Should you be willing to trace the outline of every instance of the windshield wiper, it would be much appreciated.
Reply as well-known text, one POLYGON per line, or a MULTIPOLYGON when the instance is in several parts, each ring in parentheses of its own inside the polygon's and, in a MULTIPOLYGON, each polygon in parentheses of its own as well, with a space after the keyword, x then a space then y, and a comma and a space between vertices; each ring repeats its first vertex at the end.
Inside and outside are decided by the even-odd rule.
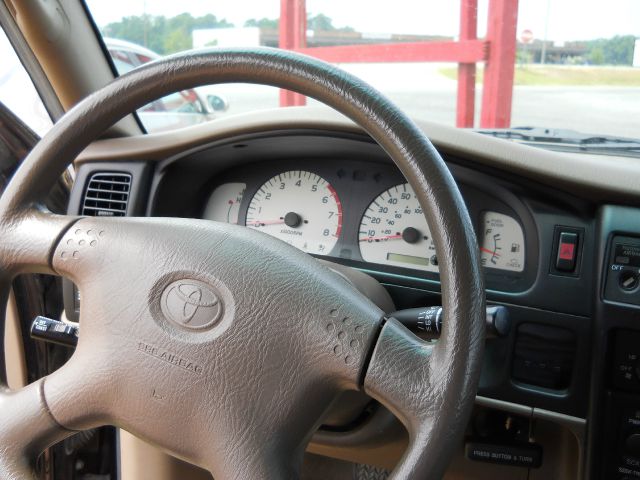
POLYGON ((593 135, 565 129, 556 129, 526 126, 501 129, 484 129, 474 130, 478 133, 495 137, 507 139, 533 146, 545 148, 558 151, 592 153, 636 157, 640 157, 640 140, 629 138, 605 135, 593 135))

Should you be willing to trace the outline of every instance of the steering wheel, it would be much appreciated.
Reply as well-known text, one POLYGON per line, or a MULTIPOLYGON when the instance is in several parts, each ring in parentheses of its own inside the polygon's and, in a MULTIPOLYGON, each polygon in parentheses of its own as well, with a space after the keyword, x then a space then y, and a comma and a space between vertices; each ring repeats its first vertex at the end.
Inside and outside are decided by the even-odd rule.
POLYGON ((108 424, 120 427, 176 456, 208 469, 216 480, 297 478, 305 446, 333 400, 344 390, 363 390, 393 412, 409 431, 409 446, 390 477, 394 479, 441 478, 462 437, 475 398, 483 348, 484 292, 475 234, 463 200, 444 162, 424 134, 390 102, 364 82, 324 62, 285 51, 263 48, 214 50, 178 55, 153 62, 122 76, 78 104, 59 120, 22 163, 0 199, 0 285, 5 305, 14 275, 38 272, 67 276, 82 290, 81 332, 76 350, 64 367, 22 389, 10 391, 3 376, 0 392, 0 478, 31 479, 36 458, 46 447, 80 430, 108 424), (92 141, 122 117, 157 98, 204 84, 246 82, 290 89, 323 102, 355 121, 387 152, 412 186, 424 211, 436 245, 446 320, 440 340, 434 345, 423 342, 383 312, 344 279, 305 253, 253 229, 209 221, 167 218, 87 218, 53 214, 40 207, 51 186, 73 159, 92 141))

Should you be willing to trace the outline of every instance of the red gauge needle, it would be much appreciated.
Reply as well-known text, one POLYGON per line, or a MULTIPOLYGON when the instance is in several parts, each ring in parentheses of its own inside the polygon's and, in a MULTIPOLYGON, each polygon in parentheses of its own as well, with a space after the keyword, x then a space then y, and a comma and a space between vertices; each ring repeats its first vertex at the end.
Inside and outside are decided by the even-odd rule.
POLYGON ((395 239, 399 239, 403 238, 401 234, 397 234, 395 235, 391 235, 376 237, 366 237, 359 239, 360 242, 367 241, 375 241, 386 240, 395 239))
POLYGON ((486 253, 488 253, 497 257, 501 257, 499 256, 501 255, 494 251, 492 251, 483 247, 480 247, 480 250, 486 253))
POLYGON ((247 222, 246 226, 263 226, 270 225, 283 224, 285 223, 284 219, 280 219, 276 220, 267 220, 263 221, 257 220, 249 222, 247 222))

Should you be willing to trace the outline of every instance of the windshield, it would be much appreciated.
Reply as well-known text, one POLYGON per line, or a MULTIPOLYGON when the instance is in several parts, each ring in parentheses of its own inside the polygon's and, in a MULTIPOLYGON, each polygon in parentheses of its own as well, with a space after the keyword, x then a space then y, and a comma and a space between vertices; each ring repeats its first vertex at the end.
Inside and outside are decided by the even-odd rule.
MULTIPOLYGON (((633 0, 586 0, 465 0, 446 2, 431 0, 396 0, 392 3, 363 0, 270 0, 201 1, 86 0, 118 72, 123 73, 160 56, 196 48, 263 45, 297 50, 334 63, 371 83, 412 117, 466 128, 499 129, 510 127, 535 127, 570 130, 597 135, 640 138, 640 2, 633 0)), ((138 113, 148 131, 171 129, 252 110, 318 103, 271 87, 237 84, 205 86, 164 99, 138 113)))

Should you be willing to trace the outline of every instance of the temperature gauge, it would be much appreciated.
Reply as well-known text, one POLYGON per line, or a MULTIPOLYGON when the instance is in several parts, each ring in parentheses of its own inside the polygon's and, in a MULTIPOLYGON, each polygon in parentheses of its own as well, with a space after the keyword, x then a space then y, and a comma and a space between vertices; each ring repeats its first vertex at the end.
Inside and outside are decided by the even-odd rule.
POLYGON ((483 213, 482 224, 481 262, 483 266, 490 268, 519 272, 524 270, 525 251, 524 236, 523 231, 519 223, 513 218, 507 215, 496 212, 488 211, 483 213))
POLYGON ((214 190, 209 199, 202 218, 226 223, 238 224, 238 220, 240 204, 242 200, 246 186, 246 183, 226 183, 219 186, 214 190))

